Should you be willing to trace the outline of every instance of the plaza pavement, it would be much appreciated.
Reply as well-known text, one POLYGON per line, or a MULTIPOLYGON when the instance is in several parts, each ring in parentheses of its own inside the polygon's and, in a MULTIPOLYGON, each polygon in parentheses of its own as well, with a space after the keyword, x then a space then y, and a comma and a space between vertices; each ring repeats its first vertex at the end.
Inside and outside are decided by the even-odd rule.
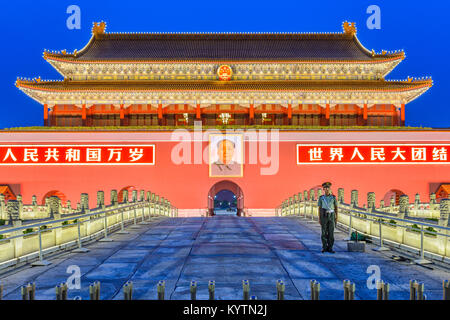
POLYGON ((394 252, 373 252, 369 243, 365 253, 346 252, 345 233, 336 231, 335 254, 321 253, 320 230, 318 223, 308 223, 298 218, 271 218, 218 216, 210 218, 152 218, 151 225, 141 225, 135 229, 128 227, 129 234, 111 234, 112 242, 96 242, 86 246, 91 251, 87 253, 64 253, 48 259, 52 264, 45 267, 23 267, 0 276, 4 289, 4 300, 20 299, 20 286, 30 282, 36 282, 36 299, 55 299, 55 285, 66 281, 69 275, 66 271, 68 266, 77 265, 81 270, 81 289, 70 289, 68 295, 70 300, 78 295, 84 300, 89 299, 89 284, 97 280, 101 282, 101 299, 123 299, 122 286, 130 279, 134 285, 134 299, 157 299, 156 285, 159 280, 166 280, 166 299, 190 300, 189 284, 192 279, 198 282, 197 300, 208 299, 207 281, 216 280, 216 299, 242 299, 242 280, 247 279, 250 283, 250 294, 257 296, 258 300, 276 298, 276 280, 282 279, 286 284, 285 299, 310 299, 309 283, 312 278, 321 283, 320 299, 343 299, 343 280, 348 279, 356 283, 355 299, 376 299, 376 291, 367 288, 367 268, 372 265, 380 266, 382 280, 391 284, 390 299, 409 299, 409 279, 415 279, 424 283, 428 299, 442 299, 442 280, 450 278, 450 272, 433 266, 433 270, 405 262, 398 262, 390 258, 394 252))

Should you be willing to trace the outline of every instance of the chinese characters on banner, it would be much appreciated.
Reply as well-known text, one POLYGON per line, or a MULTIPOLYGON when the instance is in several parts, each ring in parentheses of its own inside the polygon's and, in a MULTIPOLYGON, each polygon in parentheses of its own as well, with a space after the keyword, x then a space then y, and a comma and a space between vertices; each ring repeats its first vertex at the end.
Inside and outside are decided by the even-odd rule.
POLYGON ((361 163, 369 164, 374 163, 391 163, 389 164, 412 163, 450 163, 450 158, 448 154, 450 149, 450 145, 381 145, 307 145, 297 144, 297 164, 329 163, 346 163, 348 164, 361 163))
POLYGON ((155 145, 0 145, 0 165, 97 165, 130 165, 134 164, 151 165, 155 164, 155 145))

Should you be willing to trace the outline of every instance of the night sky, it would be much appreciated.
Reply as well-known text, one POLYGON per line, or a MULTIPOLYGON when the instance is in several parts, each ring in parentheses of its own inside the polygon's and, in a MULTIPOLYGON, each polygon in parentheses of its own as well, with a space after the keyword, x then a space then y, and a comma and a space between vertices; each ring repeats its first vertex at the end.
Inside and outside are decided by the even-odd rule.
POLYGON ((406 106, 406 126, 450 127, 448 94, 450 87, 448 59, 450 55, 449 26, 450 3, 446 1, 324 1, 234 1, 76 1, 3 1, 0 9, 3 37, 1 54, 2 70, 0 85, 2 96, 0 128, 31 126, 41 126, 43 122, 42 106, 18 90, 14 84, 17 77, 52 79, 61 80, 62 76, 42 58, 44 49, 53 50, 79 50, 85 46, 91 37, 92 21, 107 21, 107 32, 261 32, 341 32, 344 20, 356 22, 358 38, 365 47, 376 51, 405 49, 406 57, 386 79, 405 79, 409 76, 416 77, 432 76, 435 84, 427 93, 406 106), (68 5, 78 5, 81 10, 81 30, 69 30, 65 23, 69 16, 66 12, 68 5), (381 10, 381 30, 371 30, 365 25, 370 15, 366 11, 370 5, 378 5, 381 10))

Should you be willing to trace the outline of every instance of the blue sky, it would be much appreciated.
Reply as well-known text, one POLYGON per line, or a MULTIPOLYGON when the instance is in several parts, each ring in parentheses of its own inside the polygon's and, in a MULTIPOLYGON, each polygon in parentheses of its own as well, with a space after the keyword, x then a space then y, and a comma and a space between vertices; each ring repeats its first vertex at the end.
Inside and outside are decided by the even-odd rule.
POLYGON ((40 76, 44 79, 62 79, 60 75, 42 58, 43 50, 81 49, 90 39, 93 21, 107 21, 107 32, 171 32, 184 31, 207 32, 211 31, 250 32, 340 32, 342 22, 346 20, 356 22, 359 38, 364 46, 375 51, 405 49, 406 59, 386 78, 391 79, 404 79, 409 76, 416 77, 432 76, 435 84, 429 91, 406 107, 406 126, 450 127, 450 118, 448 108, 450 46, 449 42, 450 6, 449 1, 334 1, 330 0, 312 1, 247 1, 241 0, 213 1, 75 1, 25 0, 2 3, 0 18, 3 34, 3 42, 1 51, 2 71, 0 86, 2 96, 0 128, 22 126, 37 126, 43 124, 43 114, 41 105, 29 98, 13 85, 17 77, 35 77, 40 76), (69 15, 65 12, 69 5, 78 5, 81 10, 81 30, 69 30, 65 24, 69 15), (381 29, 369 30, 365 24, 370 15, 365 12, 370 5, 378 5, 381 10, 381 29))

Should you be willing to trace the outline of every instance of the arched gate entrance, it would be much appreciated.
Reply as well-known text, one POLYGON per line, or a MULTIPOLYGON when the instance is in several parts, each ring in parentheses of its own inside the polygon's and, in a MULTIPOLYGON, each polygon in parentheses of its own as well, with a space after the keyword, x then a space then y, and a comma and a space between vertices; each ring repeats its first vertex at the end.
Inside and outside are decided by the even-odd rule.
POLYGON ((215 203, 215 198, 216 200, 218 195, 226 193, 223 191, 228 191, 235 195, 234 199, 235 199, 234 205, 232 205, 233 208, 236 207, 236 216, 242 216, 244 211, 244 195, 242 189, 235 183, 231 181, 227 180, 222 181, 218 182, 211 187, 208 194, 208 210, 209 216, 215 215, 215 206, 217 209, 217 200, 215 203))

